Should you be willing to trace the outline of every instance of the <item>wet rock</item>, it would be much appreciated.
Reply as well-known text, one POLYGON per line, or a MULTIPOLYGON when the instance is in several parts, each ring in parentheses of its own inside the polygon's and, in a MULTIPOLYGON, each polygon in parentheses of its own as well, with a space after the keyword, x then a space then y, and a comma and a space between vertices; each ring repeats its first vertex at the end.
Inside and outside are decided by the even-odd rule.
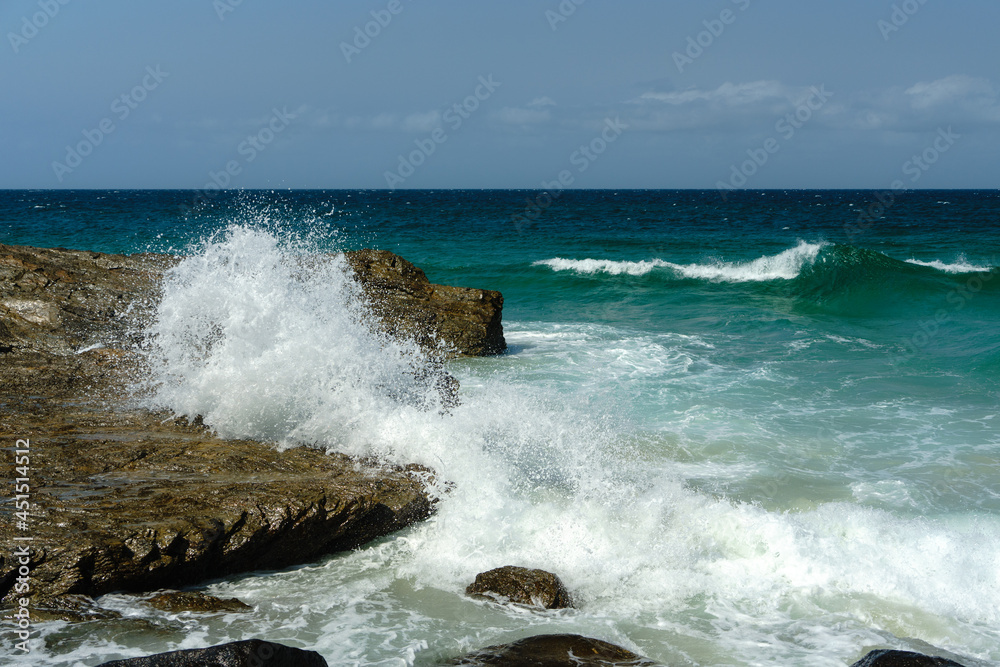
POLYGON ((30 560, 32 607, 65 595, 95 596, 114 591, 146 591, 190 585, 208 579, 252 570, 282 568, 355 546, 429 516, 432 506, 425 483, 430 471, 416 467, 394 467, 306 448, 280 452, 267 443, 222 440, 200 425, 173 420, 173 415, 129 409, 123 400, 127 377, 143 367, 137 325, 152 315, 158 293, 159 277, 177 258, 151 255, 124 256, 0 245, 0 431, 6 440, 30 439, 31 481, 29 521, 21 528, 12 521, 0 521, 0 600, 13 600, 20 557, 30 560), (32 542, 15 542, 27 534, 32 542))
POLYGON ((875 650, 870 652, 861 660, 853 664, 852 667, 964 667, 958 663, 945 658, 933 657, 914 652, 895 650, 875 650))
POLYGON ((412 338, 427 349, 439 349, 440 343, 446 347, 447 355, 482 356, 499 354, 506 350, 501 320, 503 297, 496 291, 431 284, 422 270, 400 257, 388 251, 367 249, 344 253, 347 261, 370 303, 373 311, 390 334, 412 338))
MULTIPOLYGON (((0 353, 17 349, 67 355, 98 342, 108 347, 129 349, 140 343, 135 324, 149 317, 156 303, 163 273, 179 261, 180 257, 153 254, 117 255, 59 249, 48 249, 0 244, 0 353)), ((367 249, 344 254, 373 311, 390 334, 410 337, 428 349, 440 350, 443 344, 448 355, 482 356, 502 353, 506 349, 502 326, 503 295, 496 291, 431 284, 422 270, 392 252, 367 249)))
POLYGON ((178 259, 162 255, 142 254, 127 256, 55 249, 0 245, 0 347, 54 354, 68 354, 99 341, 111 346, 126 347, 137 342, 131 326, 137 318, 148 315, 157 295, 159 276, 178 259))
MULTIPOLYGON (((418 468, 404 469, 303 448, 279 452, 272 446, 252 441, 227 441, 214 437, 203 428, 175 423, 169 415, 130 411, 112 412, 87 404, 57 403, 38 398, 0 416, 0 430, 31 439, 33 478, 29 547, 33 596, 45 598, 68 594, 99 595, 115 591, 145 591, 189 585, 206 579, 259 569, 276 569, 310 561, 328 553, 351 548, 427 517, 432 507, 423 482, 429 472, 418 468)), ((15 556, 15 522, 0 522, 0 596, 11 598, 19 565, 15 556)), ((0 398, 10 409, 16 398, 0 398)))
MULTIPOLYGON (((100 607, 92 598, 82 595, 68 595, 43 600, 31 608, 31 618, 33 622, 55 621, 59 620, 74 623, 78 623, 90 621, 116 619, 121 618, 121 614, 116 611, 100 607)), ((15 610, 11 608, 3 610, 3 617, 7 617, 15 610)))
POLYGON ((466 595, 488 599, 500 603, 513 603, 539 607, 545 609, 556 609, 572 607, 572 601, 569 593, 559 578, 555 575, 544 570, 510 566, 504 566, 477 575, 474 583, 466 588, 466 595))
POLYGON ((202 649, 191 649, 158 654, 146 657, 126 659, 104 663, 98 667, 308 667, 328 667, 328 663, 320 654, 275 643, 258 640, 245 640, 202 649))
POLYGON ((451 661, 450 665, 475 666, 500 665, 507 667, 636 667, 654 666, 658 664, 613 644, 579 635, 564 634, 560 635, 539 635, 508 644, 489 647, 471 653, 451 661))
POLYGON ((253 611, 253 607, 235 598, 224 599, 198 592, 165 591, 145 600, 148 605, 160 610, 170 612, 190 612, 213 613, 224 612, 228 613, 253 611))

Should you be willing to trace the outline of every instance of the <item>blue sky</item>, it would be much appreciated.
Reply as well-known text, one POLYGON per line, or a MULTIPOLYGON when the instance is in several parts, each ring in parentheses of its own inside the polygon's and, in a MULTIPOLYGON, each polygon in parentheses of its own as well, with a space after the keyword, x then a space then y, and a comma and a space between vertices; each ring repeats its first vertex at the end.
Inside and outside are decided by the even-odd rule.
POLYGON ((1000 188, 1000 4, 992 0, 707 0, 703 2, 576 0, 380 0, 369 2, 226 0, 176 0, 168 2, 53 0, 6 0, 0 4, 0 188, 201 188, 210 183, 240 188, 531 188, 563 178, 575 188, 715 188, 722 182, 753 188, 887 188, 896 180, 914 188, 1000 188))

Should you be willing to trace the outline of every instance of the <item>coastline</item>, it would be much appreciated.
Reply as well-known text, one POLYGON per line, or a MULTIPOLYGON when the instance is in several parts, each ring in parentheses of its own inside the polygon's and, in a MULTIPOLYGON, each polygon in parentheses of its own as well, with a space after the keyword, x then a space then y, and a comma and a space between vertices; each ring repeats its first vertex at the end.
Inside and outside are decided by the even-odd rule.
MULTIPOLYGON (((72 619, 80 600, 59 601, 64 595, 94 597, 112 591, 151 591, 248 571, 279 568, 310 562, 325 554, 355 547, 430 516, 434 502, 426 483, 432 472, 418 466, 395 466, 302 447, 280 452, 272 443, 218 438, 202 425, 130 405, 127 389, 143 367, 141 325, 153 315, 163 272, 180 259, 161 255, 121 255, 0 245, 0 349, 4 412, 0 426, 6 439, 30 444, 29 508, 26 522, 5 521, 0 527, 0 599, 9 604, 26 597, 41 616, 72 619), (18 579, 18 553, 28 553, 30 577, 18 579)), ((503 350, 499 292, 430 285, 422 271, 388 252, 361 251, 352 254, 359 279, 377 317, 402 323, 391 333, 453 342, 445 353, 493 354, 503 350)))

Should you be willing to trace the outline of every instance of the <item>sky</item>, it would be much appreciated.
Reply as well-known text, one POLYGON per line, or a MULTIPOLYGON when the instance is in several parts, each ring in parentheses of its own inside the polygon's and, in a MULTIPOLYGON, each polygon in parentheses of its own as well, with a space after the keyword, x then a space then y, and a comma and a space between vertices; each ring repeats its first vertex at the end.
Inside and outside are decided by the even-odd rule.
POLYGON ((1000 3, 995 0, 546 0, 291 0, 281 3, 258 0, 100 0, 0 0, 0 188, 547 188, 772 188, 1000 188, 1000 3))

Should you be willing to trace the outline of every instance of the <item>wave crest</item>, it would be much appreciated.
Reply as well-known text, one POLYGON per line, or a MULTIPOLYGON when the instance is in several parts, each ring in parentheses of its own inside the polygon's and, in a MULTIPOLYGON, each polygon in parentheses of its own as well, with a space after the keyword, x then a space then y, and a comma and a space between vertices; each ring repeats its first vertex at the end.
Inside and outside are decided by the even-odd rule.
POLYGON ((706 264, 678 264, 658 259, 637 262, 591 259, 576 260, 555 258, 534 262, 533 266, 547 266, 554 271, 572 271, 583 274, 605 273, 611 275, 622 275, 643 276, 657 269, 667 269, 680 278, 700 279, 718 282, 755 282, 777 280, 790 280, 798 277, 803 268, 815 262, 822 249, 830 244, 825 242, 811 243, 801 241, 798 245, 773 256, 764 256, 748 262, 717 262, 706 264))
POLYGON ((959 255, 954 263, 947 263, 940 260, 924 261, 913 259, 904 260, 910 264, 932 268, 947 273, 955 274, 985 272, 989 271, 993 268, 989 266, 978 266, 971 263, 966 259, 964 255, 959 255))

